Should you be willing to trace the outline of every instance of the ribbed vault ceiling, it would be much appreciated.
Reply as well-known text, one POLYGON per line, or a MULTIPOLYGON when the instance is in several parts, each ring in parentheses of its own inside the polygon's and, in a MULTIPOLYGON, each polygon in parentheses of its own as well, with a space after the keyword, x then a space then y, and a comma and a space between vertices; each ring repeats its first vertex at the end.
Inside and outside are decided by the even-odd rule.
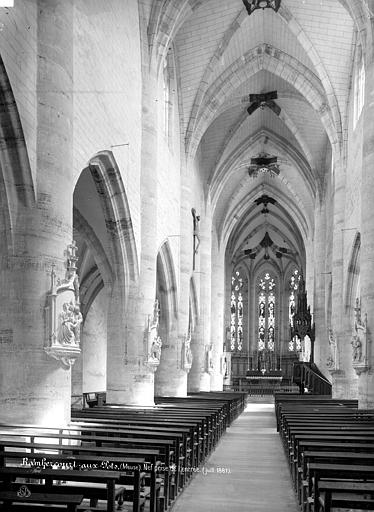
POLYGON ((314 207, 326 183, 325 177, 330 171, 332 153, 336 156, 340 151, 347 113, 355 45, 360 42, 365 12, 362 0, 282 0, 281 8, 276 14, 272 9, 257 10, 249 17, 241 0, 177 0, 149 1, 149 38, 156 60, 161 59, 173 45, 179 76, 179 95, 182 137, 185 143, 187 157, 192 160, 199 155, 200 169, 214 212, 214 223, 220 243, 227 247, 233 260, 238 261, 246 249, 256 246, 267 231, 275 243, 299 254, 300 261, 304 260, 306 242, 314 236, 314 207), (271 178, 265 174, 252 178, 248 176, 247 165, 261 151, 278 157, 281 171, 278 177, 271 178), (273 90, 278 92, 277 104, 282 108, 279 117, 267 107, 248 116, 249 94, 264 93, 273 90), (269 205, 269 214, 265 215, 253 202, 264 193, 276 199, 276 205, 269 205))

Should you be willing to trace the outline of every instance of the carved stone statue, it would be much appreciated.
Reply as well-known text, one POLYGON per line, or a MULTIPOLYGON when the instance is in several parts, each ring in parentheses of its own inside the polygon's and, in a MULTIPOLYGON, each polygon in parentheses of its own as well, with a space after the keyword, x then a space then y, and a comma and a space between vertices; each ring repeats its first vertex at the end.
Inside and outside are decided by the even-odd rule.
POLYGON ((356 300, 356 307, 354 308, 355 314, 352 339, 351 343, 352 347, 352 359, 353 365, 361 365, 366 363, 363 360, 363 356, 365 355, 366 347, 366 337, 367 333, 366 324, 366 318, 362 321, 361 312, 361 307, 360 300, 358 297, 356 300))
POLYGON ((362 344, 358 336, 354 335, 352 339, 351 344, 353 349, 352 354, 353 362, 360 362, 362 357, 362 344))
POLYGON ((206 360, 205 371, 208 373, 212 373, 214 369, 213 358, 213 347, 211 343, 210 345, 206 346, 206 360))
POLYGON ((354 322, 352 338, 351 342, 352 348, 352 362, 354 368, 358 374, 364 371, 368 370, 367 361, 367 316, 363 321, 361 314, 361 308, 360 299, 356 298, 356 304, 354 310, 354 322))
POLYGON ((189 331, 186 335, 182 345, 182 368, 187 372, 191 369, 193 360, 193 356, 191 348, 191 332, 189 331))
POLYGON ((228 370, 227 361, 227 357, 224 355, 222 355, 221 373, 223 376, 223 378, 227 378, 227 368, 228 370))
POLYGON ((61 344, 79 344, 80 340, 80 326, 82 322, 83 318, 78 305, 73 304, 73 302, 68 303, 63 303, 63 310, 60 316, 60 322, 59 334, 58 339, 61 344))
POLYGON ((151 349, 150 352, 150 358, 151 360, 160 362, 161 357, 161 353, 162 343, 161 339, 158 335, 157 337, 152 343, 151 349))
POLYGON ((158 333, 159 325, 160 308, 158 299, 155 299, 153 307, 153 312, 151 316, 150 314, 148 318, 147 341, 146 339, 147 347, 147 363, 150 368, 155 372, 160 362, 161 356, 162 340, 158 333))
POLYGON ((327 368, 331 370, 337 370, 338 363, 337 342, 336 337, 331 327, 328 330, 328 334, 330 353, 327 357, 326 364, 327 368))
POLYGON ((46 317, 46 333, 45 352, 51 357, 61 362, 67 367, 71 367, 80 353, 80 332, 83 319, 80 309, 79 290, 79 281, 76 264, 78 258, 76 254, 77 248, 74 240, 67 248, 65 253, 67 258, 66 263, 66 270, 64 278, 57 278, 55 270, 55 264, 52 264, 51 277, 51 289, 47 296, 47 305, 45 309, 46 317))

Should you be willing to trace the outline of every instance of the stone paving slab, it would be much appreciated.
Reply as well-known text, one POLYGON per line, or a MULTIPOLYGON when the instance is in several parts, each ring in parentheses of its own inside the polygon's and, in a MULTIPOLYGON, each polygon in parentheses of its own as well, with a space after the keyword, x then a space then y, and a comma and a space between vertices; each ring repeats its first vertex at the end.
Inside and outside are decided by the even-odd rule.
POLYGON ((299 512, 294 493, 287 463, 276 427, 274 411, 274 404, 250 403, 242 414, 227 431, 221 439, 216 449, 177 500, 173 507, 172 512, 219 512, 223 511, 242 512, 299 512))

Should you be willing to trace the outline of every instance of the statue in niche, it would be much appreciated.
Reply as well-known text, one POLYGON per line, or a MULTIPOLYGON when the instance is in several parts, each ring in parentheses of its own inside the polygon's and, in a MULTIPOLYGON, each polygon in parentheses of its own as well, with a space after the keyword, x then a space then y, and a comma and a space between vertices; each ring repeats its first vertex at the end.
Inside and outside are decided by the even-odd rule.
POLYGON ((330 353, 327 358, 326 363, 327 368, 333 370, 333 369, 337 369, 338 360, 337 353, 337 341, 333 331, 331 327, 328 330, 328 334, 330 353))
POLYGON ((224 379, 227 378, 227 371, 228 367, 227 363, 227 359, 226 355, 223 354, 222 357, 222 363, 221 374, 222 374, 224 379))
POLYGON ((361 364, 364 362, 363 359, 364 352, 366 349, 367 323, 367 318, 363 322, 361 315, 361 309, 360 302, 359 298, 356 298, 356 305, 354 309, 355 313, 354 322, 354 327, 352 339, 351 343, 352 347, 352 359, 354 364, 361 364))
POLYGON ((213 345, 211 344, 206 347, 206 372, 208 373, 212 373, 214 369, 213 358, 213 345))
POLYGON ((158 336, 153 340, 150 352, 150 360, 156 362, 160 362, 161 357, 161 353, 162 343, 161 338, 158 336))
POLYGON ((147 342, 148 354, 148 362, 152 367, 156 368, 160 362, 161 356, 162 341, 160 336, 158 335, 159 323, 160 311, 159 302, 156 298, 153 307, 153 313, 148 318, 148 338, 147 342))
POLYGON ((191 331, 189 330, 184 339, 182 347, 182 366, 184 370, 188 370, 189 371, 191 369, 193 360, 193 356, 191 348, 191 331))
POLYGON ((74 319, 72 313, 71 307, 71 303, 63 303, 63 310, 60 316, 59 342, 62 344, 71 344, 75 341, 75 337, 73 329, 74 329, 74 319))
POLYGON ((362 357, 362 345, 360 340, 358 336, 354 335, 352 339, 351 344, 353 349, 352 354, 353 362, 360 362, 362 357))
POLYGON ((80 334, 83 317, 80 309, 79 286, 79 278, 77 272, 77 247, 75 241, 67 246, 65 253, 66 257, 66 270, 64 278, 57 277, 55 270, 55 263, 52 263, 51 276, 51 286, 50 291, 47 295, 47 304, 45 308, 46 320, 45 330, 46 334, 46 340, 44 349, 48 356, 62 362, 64 366, 68 368, 72 366, 77 358, 80 354, 80 334))
POLYGON ((63 303, 63 311, 60 315, 60 319, 59 342, 62 344, 80 344, 80 328, 83 318, 79 306, 71 302, 69 303, 63 303))

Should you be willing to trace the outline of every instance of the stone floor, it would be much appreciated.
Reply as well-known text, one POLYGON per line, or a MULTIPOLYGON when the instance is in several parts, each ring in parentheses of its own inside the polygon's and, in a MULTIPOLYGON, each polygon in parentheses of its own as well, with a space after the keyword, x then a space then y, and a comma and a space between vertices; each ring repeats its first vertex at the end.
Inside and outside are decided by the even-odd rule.
POLYGON ((276 428, 273 404, 256 402, 248 404, 241 416, 235 421, 222 438, 218 445, 201 470, 192 480, 175 502, 171 512, 219 512, 223 511, 238 512, 298 512, 287 463, 276 428))

